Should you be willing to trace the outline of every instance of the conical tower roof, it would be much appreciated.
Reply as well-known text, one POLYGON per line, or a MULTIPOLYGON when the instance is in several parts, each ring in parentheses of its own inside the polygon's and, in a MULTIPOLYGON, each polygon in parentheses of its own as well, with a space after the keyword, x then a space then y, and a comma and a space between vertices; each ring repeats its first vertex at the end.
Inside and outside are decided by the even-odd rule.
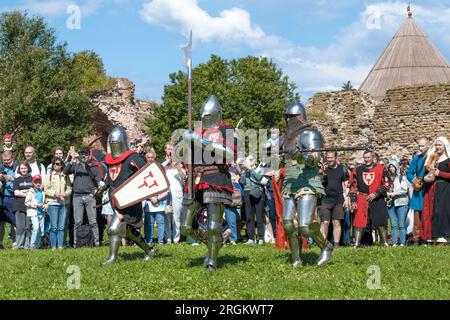
POLYGON ((360 90, 372 94, 376 100, 382 100, 385 96, 387 90, 397 86, 421 84, 429 84, 446 83, 450 82, 450 65, 444 57, 415 22, 412 17, 412 13, 408 11, 409 15, 406 21, 401 27, 377 61, 360 87, 360 90))

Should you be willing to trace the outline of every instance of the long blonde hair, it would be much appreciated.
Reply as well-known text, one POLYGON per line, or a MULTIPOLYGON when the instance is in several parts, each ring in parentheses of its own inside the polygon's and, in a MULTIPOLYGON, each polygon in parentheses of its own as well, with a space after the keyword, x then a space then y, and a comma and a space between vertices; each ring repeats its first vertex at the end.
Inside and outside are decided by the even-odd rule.
POLYGON ((429 171, 431 168, 435 168, 435 163, 439 160, 439 156, 436 152, 436 142, 439 141, 443 143, 444 145, 444 152, 448 158, 450 154, 450 145, 448 139, 442 136, 439 137, 438 136, 429 149, 427 153, 427 157, 425 163, 426 163, 426 167, 429 171))

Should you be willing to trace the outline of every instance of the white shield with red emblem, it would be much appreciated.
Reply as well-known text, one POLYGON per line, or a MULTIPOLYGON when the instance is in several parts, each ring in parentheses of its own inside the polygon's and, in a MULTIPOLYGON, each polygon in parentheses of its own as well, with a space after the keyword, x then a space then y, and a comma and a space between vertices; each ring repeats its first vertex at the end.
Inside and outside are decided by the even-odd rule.
POLYGON ((366 185, 369 186, 374 182, 375 178, 375 172, 363 172, 363 180, 366 185))
POLYGON ((169 183, 163 167, 157 163, 148 163, 128 179, 116 189, 112 192, 112 198, 116 207, 119 209, 123 209, 167 191, 169 188, 169 183))

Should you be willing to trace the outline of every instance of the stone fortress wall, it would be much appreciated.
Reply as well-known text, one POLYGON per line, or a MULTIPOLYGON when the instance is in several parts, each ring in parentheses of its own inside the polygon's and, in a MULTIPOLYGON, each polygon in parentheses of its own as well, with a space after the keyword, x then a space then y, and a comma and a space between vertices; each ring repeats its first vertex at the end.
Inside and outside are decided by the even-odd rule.
MULTIPOLYGON (((311 122, 323 132, 328 146, 346 146, 361 145, 372 143, 379 154, 390 159, 393 154, 401 158, 406 155, 410 158, 417 149, 417 140, 421 137, 426 137, 432 140, 441 135, 450 138, 450 83, 435 85, 421 85, 397 87, 387 91, 386 97, 381 101, 374 100, 371 95, 358 90, 318 93, 309 99, 307 107, 311 122)), ((348 161, 352 161, 362 158, 362 151, 352 153, 339 153, 340 157, 348 161)))

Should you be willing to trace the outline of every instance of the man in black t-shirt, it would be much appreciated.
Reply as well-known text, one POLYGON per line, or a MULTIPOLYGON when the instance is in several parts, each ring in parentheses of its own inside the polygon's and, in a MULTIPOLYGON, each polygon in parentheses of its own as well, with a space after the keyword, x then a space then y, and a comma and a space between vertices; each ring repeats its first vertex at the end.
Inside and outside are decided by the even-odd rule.
POLYGON ((336 248, 339 244, 341 233, 341 222, 344 218, 344 212, 343 208, 344 202, 344 190, 343 183, 349 179, 348 170, 342 165, 337 163, 337 152, 327 152, 326 157, 326 167, 323 172, 323 183, 325 190, 325 196, 322 200, 321 205, 319 208, 319 214, 321 221, 320 229, 324 237, 327 238, 330 221, 332 219, 333 227, 334 245, 336 248))

